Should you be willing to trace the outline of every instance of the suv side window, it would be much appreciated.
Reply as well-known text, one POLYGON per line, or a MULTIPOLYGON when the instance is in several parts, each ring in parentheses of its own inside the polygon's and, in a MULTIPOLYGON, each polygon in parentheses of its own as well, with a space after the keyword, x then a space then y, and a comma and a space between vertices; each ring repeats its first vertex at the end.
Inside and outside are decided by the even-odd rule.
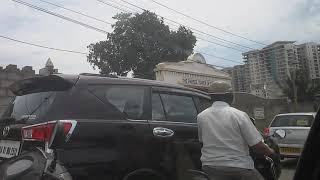
POLYGON ((212 101, 208 99, 204 98, 201 98, 200 96, 199 100, 200 106, 200 110, 201 112, 210 107, 211 105, 212 107, 212 101))
POLYGON ((138 120, 140 119, 144 119, 145 114, 145 110, 144 110, 147 99, 146 101, 147 88, 143 87, 130 86, 124 85, 107 85, 105 86, 95 86, 91 89, 92 88, 89 89, 106 103, 110 105, 117 110, 122 113, 129 119, 134 119, 138 120))
POLYGON ((153 93, 152 96, 152 120, 156 120, 165 121, 166 119, 162 103, 160 97, 161 96, 157 93, 153 93))
POLYGON ((105 98, 120 111, 127 115, 129 119, 141 119, 143 114, 144 94, 145 93, 143 88, 135 88, 131 87, 130 90, 128 87, 118 86, 111 86, 107 88, 106 89, 105 94, 105 98))
POLYGON ((179 122, 196 123, 197 113, 197 111, 192 97, 190 96, 177 95, 169 94, 160 94, 164 107, 168 122, 169 121, 179 122))

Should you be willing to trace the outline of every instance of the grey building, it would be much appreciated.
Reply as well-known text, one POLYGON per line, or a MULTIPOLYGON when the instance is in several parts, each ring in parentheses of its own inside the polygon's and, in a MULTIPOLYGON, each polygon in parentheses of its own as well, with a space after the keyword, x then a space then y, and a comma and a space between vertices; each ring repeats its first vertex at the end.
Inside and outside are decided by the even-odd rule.
POLYGON ((231 76, 232 75, 233 67, 227 67, 220 70, 222 70, 222 71, 227 73, 231 76))
POLYGON ((246 81, 245 83, 246 89, 245 91, 261 97, 268 98, 278 98, 283 96, 282 90, 279 88, 278 83, 284 82, 288 77, 290 75, 290 71, 297 69, 299 66, 297 52, 297 48, 293 41, 278 41, 265 47, 260 50, 255 50, 243 53, 243 57, 245 64, 246 81))
POLYGON ((232 87, 235 92, 247 92, 248 90, 248 83, 247 81, 248 77, 246 71, 247 73, 246 66, 244 65, 236 65, 238 66, 234 66, 231 72, 232 76, 232 87))
POLYGON ((35 72, 32 68, 31 66, 26 66, 21 69, 18 69, 16 65, 14 65, 10 64, 4 68, 0 66, 0 115, 1 115, 7 106, 10 100, 12 99, 13 95, 8 88, 12 83, 18 80, 19 80, 35 76, 35 72))
POLYGON ((243 57, 245 64, 244 66, 236 66, 233 71, 233 81, 235 90, 239 90, 241 92, 247 92, 265 98, 277 98, 283 96, 282 91, 279 87, 279 84, 284 83, 287 79, 291 77, 293 71, 300 69, 305 69, 311 80, 320 80, 320 44, 311 42, 298 45, 296 45, 294 41, 278 41, 259 50, 255 50, 243 53, 243 57))
POLYGON ((309 42, 311 43, 306 43, 299 45, 297 45, 297 52, 300 65, 301 68, 305 70, 308 74, 310 79, 314 80, 319 79, 320 79, 320 45, 315 43, 309 42))
POLYGON ((7 88, 14 82, 23 79, 41 75, 42 76, 50 75, 51 74, 58 73, 58 69, 54 69, 54 66, 50 58, 49 58, 46 63, 44 68, 39 69, 39 75, 35 74, 35 70, 30 66, 26 66, 21 69, 17 68, 17 65, 13 65, 11 64, 7 66, 4 68, 0 66, 0 116, 6 108, 11 99, 12 99, 13 95, 9 89, 7 88))
POLYGON ((198 89, 204 91, 210 91, 211 86, 215 82, 223 82, 231 86, 231 76, 226 72, 216 68, 208 63, 207 65, 205 58, 199 53, 194 54, 190 55, 186 61, 172 62, 164 62, 157 64, 154 70, 156 76, 156 80, 163 81, 174 84, 179 84, 184 86, 193 88, 198 89))

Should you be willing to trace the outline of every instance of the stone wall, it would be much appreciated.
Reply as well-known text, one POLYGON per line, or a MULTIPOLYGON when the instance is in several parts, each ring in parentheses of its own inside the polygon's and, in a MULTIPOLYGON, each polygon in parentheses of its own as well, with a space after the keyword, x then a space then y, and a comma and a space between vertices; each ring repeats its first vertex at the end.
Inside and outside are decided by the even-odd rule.
POLYGON ((291 103, 288 103, 287 99, 265 99, 251 94, 245 93, 235 93, 234 102, 233 107, 235 107, 247 113, 248 113, 249 116, 254 117, 254 114, 255 108, 260 108, 264 109, 264 118, 262 119, 256 119, 256 126, 261 130, 265 127, 269 125, 275 115, 282 113, 301 112, 314 112, 315 108, 313 102, 309 102, 299 103, 296 108, 295 105, 291 103))
POLYGON ((15 65, 10 64, 4 68, 0 66, 0 116, 6 108, 11 99, 12 99, 13 95, 8 88, 13 82, 23 79, 35 76, 35 72, 32 68, 31 66, 26 66, 21 69, 17 68, 17 66, 15 65))

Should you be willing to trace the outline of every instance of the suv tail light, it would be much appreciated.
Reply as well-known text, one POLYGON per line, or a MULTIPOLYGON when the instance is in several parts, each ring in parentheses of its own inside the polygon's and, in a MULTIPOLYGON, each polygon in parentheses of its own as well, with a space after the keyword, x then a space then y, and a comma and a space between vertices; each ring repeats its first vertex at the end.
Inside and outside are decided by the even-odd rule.
MULTIPOLYGON (((33 141, 48 142, 51 138, 53 134, 55 126, 57 122, 58 121, 50 121, 50 122, 32 125, 30 126, 23 127, 21 131, 23 141, 24 140, 29 141, 33 141)), ((66 142, 69 139, 76 125, 76 121, 70 120, 61 120, 61 121, 63 124, 63 131, 65 137, 66 135, 66 142)))
POLYGON ((270 128, 265 128, 264 127, 263 132, 265 136, 269 136, 270 134, 270 128))

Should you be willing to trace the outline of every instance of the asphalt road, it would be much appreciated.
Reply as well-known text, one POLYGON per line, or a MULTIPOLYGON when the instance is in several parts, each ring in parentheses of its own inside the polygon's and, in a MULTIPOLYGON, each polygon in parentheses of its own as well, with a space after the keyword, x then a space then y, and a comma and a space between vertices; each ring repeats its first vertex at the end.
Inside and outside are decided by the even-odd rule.
POLYGON ((281 162, 282 166, 282 172, 279 180, 292 180, 294 175, 295 170, 298 160, 299 159, 286 159, 281 162))

